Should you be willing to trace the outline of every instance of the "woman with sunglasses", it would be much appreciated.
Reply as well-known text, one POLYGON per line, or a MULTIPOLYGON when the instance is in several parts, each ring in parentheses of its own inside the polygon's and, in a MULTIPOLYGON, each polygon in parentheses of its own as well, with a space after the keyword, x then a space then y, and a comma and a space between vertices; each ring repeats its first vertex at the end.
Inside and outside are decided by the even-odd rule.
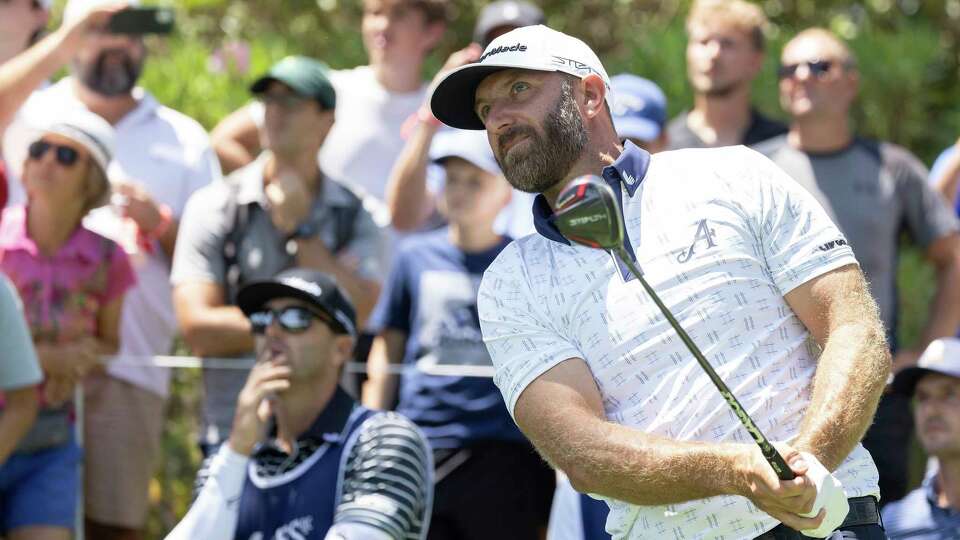
POLYGON ((83 227, 82 220, 91 209, 103 205, 109 198, 110 188, 106 173, 112 154, 112 128, 102 118, 85 110, 77 110, 42 130, 31 144, 24 164, 22 180, 28 203, 4 210, 0 224, 0 269, 8 275, 22 298, 45 380, 39 396, 40 410, 34 426, 0 470, 0 535, 8 540, 29 539, 69 539, 76 512, 80 451, 73 434, 71 400, 76 384, 91 370, 101 369, 101 357, 116 352, 124 293, 136 280, 125 252, 115 243, 83 227))

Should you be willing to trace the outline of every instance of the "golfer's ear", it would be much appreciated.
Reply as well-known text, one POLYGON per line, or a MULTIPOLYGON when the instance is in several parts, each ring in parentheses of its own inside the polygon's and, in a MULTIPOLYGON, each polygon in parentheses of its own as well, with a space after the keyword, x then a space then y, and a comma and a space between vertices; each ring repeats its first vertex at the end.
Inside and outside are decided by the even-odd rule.
POLYGON ((602 78, 598 74, 591 73, 582 79, 580 84, 584 98, 583 110, 584 114, 587 118, 593 118, 602 113, 605 109, 605 98, 607 90, 602 78))

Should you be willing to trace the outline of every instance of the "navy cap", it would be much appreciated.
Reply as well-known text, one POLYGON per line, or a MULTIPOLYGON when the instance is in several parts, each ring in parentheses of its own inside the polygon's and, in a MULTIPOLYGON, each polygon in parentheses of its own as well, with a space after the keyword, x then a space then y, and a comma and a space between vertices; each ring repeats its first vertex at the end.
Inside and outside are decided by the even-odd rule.
POLYGON ((620 74, 611 78, 611 86, 614 98, 611 110, 616 131, 621 138, 634 138, 647 142, 656 140, 662 131, 667 120, 666 97, 658 85, 647 79, 629 74, 620 74))
POLYGON ((242 287, 237 294, 237 305, 247 316, 263 307, 268 301, 278 298, 292 298, 301 300, 316 307, 333 318, 337 324, 339 332, 353 336, 357 336, 355 308, 331 275, 303 268, 293 268, 279 273, 273 279, 254 281, 242 287))

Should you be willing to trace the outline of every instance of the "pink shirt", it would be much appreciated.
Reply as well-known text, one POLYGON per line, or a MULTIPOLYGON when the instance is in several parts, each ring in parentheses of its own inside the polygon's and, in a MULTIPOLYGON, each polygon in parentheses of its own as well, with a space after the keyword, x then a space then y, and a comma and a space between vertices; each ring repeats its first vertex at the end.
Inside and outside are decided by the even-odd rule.
POLYGON ((101 308, 122 295, 135 283, 136 279, 126 253, 114 242, 81 226, 73 234, 57 253, 49 257, 41 254, 34 241, 26 235, 26 209, 20 206, 5 209, 0 220, 0 268, 16 287, 23 301, 25 317, 35 340, 56 343, 67 342, 82 336, 96 335, 98 314, 101 308))

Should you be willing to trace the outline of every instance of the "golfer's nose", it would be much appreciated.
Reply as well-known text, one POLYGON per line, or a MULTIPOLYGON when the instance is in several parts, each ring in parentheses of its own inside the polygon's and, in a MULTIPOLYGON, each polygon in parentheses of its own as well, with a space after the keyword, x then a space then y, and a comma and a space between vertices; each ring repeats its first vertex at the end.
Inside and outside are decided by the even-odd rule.
POLYGON ((516 120, 515 110, 507 103, 502 100, 497 100, 489 104, 489 108, 484 123, 488 133, 495 135, 499 134, 513 126, 516 120))

